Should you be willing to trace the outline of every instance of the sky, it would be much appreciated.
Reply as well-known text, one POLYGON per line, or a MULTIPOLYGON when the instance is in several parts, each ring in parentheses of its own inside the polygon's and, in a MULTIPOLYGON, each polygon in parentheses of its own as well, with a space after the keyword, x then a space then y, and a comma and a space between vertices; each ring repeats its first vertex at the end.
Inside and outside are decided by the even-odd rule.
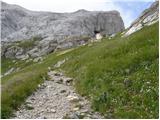
POLYGON ((155 0, 1 0, 4 2, 11 4, 16 4, 21 6, 27 9, 37 11, 41 11, 60 12, 74 12, 80 9, 83 9, 91 11, 102 11, 117 10, 119 11, 122 18, 124 22, 126 29, 142 12, 142 11, 149 7, 155 0))

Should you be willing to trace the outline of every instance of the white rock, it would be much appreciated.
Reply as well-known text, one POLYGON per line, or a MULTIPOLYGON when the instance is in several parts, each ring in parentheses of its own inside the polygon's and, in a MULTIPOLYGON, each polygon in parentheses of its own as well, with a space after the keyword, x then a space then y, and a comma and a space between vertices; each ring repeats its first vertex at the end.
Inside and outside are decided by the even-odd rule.
POLYGON ((66 97, 68 98, 67 99, 72 102, 78 102, 79 101, 79 97, 70 95, 66 97))
POLYGON ((62 64, 64 64, 66 60, 65 59, 61 61, 58 61, 54 66, 55 68, 59 68, 62 64))
POLYGON ((48 70, 51 71, 51 67, 48 67, 48 70))
POLYGON ((56 110, 54 109, 49 110, 53 113, 56 113, 56 110))
POLYGON ((33 62, 39 62, 43 61, 43 58, 42 57, 38 57, 34 59, 33 62))
POLYGON ((4 76, 11 74, 15 69, 16 68, 13 68, 9 69, 5 74, 4 72, 4 76))
POLYGON ((77 107, 73 108, 73 111, 78 111, 79 109, 80 108, 77 107))

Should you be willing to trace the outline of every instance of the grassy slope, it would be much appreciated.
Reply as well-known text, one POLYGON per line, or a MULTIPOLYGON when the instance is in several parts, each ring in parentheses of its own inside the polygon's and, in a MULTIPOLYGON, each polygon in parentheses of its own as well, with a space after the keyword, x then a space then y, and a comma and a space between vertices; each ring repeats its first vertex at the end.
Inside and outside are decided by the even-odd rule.
POLYGON ((158 57, 158 23, 151 26, 146 27, 142 30, 126 38, 115 37, 115 38, 111 40, 105 39, 99 43, 95 43, 91 46, 83 46, 68 52, 64 54, 55 53, 51 54, 47 57, 43 63, 39 64, 35 64, 27 67, 20 72, 14 73, 2 78, 2 118, 8 118, 11 114, 12 110, 17 108, 24 100, 26 97, 34 91, 39 83, 43 81, 43 77, 46 73, 48 66, 55 64, 58 60, 62 60, 65 58, 69 59, 65 64, 61 66, 61 69, 65 70, 68 75, 75 78, 75 86, 78 92, 83 95, 87 96, 92 101, 92 105, 95 110, 99 111, 104 114, 108 118, 158 118, 158 57))
POLYGON ((28 62, 26 62, 16 59, 12 60, 14 59, 4 58, 2 58, 1 61, 2 62, 1 69, 1 74, 4 74, 5 73, 12 68, 18 68, 22 69, 29 65, 32 65, 34 63, 32 61, 28 62))

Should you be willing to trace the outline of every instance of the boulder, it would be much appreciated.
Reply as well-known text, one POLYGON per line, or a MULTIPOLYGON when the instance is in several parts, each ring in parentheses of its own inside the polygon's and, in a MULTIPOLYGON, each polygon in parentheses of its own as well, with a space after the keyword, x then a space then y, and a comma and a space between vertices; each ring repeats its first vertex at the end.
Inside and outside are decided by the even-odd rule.
POLYGON ((26 55, 24 54, 22 55, 16 56, 17 59, 25 60, 29 58, 29 55, 27 53, 26 55))
POLYGON ((79 97, 77 96, 76 96, 71 95, 67 96, 67 99, 72 102, 78 102, 79 101, 79 97))
POLYGON ((42 57, 38 57, 34 59, 33 62, 39 62, 43 61, 43 58, 42 57))
POLYGON ((59 68, 62 64, 64 64, 66 60, 64 59, 65 60, 58 61, 54 66, 55 68, 59 68))
POLYGON ((20 55, 22 55, 23 51, 24 50, 20 47, 16 46, 12 46, 12 47, 7 48, 5 52, 5 57, 8 58, 15 58, 20 55))
POLYGON ((73 81, 73 79, 71 78, 65 77, 63 80, 64 84, 68 85, 72 85, 71 84, 73 81))

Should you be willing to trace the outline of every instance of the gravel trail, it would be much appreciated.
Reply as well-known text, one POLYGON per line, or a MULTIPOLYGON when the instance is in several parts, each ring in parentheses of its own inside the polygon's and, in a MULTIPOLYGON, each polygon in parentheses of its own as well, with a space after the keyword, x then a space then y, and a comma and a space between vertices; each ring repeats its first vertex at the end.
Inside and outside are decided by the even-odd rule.
POLYGON ((27 98, 25 102, 19 109, 19 110, 14 113, 15 117, 13 118, 28 119, 52 119, 50 118, 59 119, 67 118, 76 119, 102 119, 103 117, 98 113, 93 111, 91 108, 90 102, 83 97, 76 93, 72 85, 73 83, 73 79, 71 78, 66 77, 66 76, 59 72, 53 71, 51 71, 47 73, 50 79, 51 80, 46 80, 43 84, 39 85, 39 88, 32 95, 27 98))

